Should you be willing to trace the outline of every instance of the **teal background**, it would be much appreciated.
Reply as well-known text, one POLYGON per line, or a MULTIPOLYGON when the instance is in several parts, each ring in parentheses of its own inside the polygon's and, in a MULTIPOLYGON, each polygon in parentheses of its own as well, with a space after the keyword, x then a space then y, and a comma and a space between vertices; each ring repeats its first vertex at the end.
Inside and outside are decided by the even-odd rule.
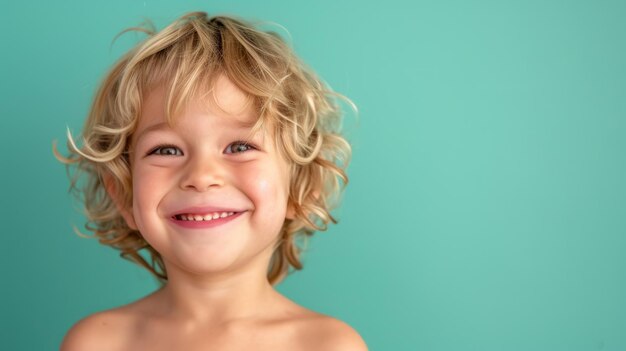
POLYGON ((190 9, 275 21, 289 30, 296 50, 334 89, 349 96, 359 106, 359 116, 346 122, 354 149, 350 184, 338 214, 340 224, 313 239, 305 260, 305 269, 289 277, 278 289, 292 299, 312 309, 343 319, 357 329, 373 350, 626 350, 626 3, 622 1, 255 1, 37 1, 1 2, 0 109, 3 158, 0 175, 2 184, 0 258, 0 343, 5 350, 55 350, 69 327, 85 315, 135 300, 155 288, 148 273, 117 257, 117 252, 72 234, 72 225, 83 226, 78 204, 68 195, 64 168, 51 156, 52 139, 64 143, 66 125, 78 133, 99 79, 116 58, 142 36, 130 34, 111 44, 116 33, 149 17, 160 27, 190 9))

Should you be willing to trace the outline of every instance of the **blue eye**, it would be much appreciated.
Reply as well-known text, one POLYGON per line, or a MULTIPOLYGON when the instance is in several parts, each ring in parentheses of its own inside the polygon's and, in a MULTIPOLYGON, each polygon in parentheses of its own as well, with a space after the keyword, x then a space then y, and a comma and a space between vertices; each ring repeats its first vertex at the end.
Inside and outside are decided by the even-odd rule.
POLYGON ((240 153, 248 151, 254 149, 254 147, 246 142, 242 141, 237 141, 228 145, 225 150, 225 153, 230 154, 240 153))
POLYGON ((148 154, 149 155, 173 156, 183 156, 182 152, 178 147, 170 145, 161 145, 151 150, 148 154))

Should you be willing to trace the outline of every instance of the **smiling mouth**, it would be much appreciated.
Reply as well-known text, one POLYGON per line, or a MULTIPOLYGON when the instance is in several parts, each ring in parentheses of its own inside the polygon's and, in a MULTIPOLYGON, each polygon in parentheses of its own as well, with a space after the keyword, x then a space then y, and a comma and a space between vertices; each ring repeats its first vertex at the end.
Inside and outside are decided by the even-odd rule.
POLYGON ((173 215, 173 219, 181 221, 193 221, 195 222, 210 221, 218 219, 225 218, 235 215, 240 212, 212 212, 214 213, 200 214, 183 214, 173 215))

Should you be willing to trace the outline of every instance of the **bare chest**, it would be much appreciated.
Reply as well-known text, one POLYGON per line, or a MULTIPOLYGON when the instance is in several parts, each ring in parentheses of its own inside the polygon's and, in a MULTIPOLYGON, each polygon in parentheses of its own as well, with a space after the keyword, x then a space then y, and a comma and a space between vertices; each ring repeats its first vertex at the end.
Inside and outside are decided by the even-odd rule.
POLYGON ((233 325, 214 327, 206 327, 202 328, 181 326, 150 325, 146 324, 135 327, 132 333, 128 333, 120 344, 120 350, 137 351, 143 350, 158 351, 184 350, 189 351, 228 351, 271 350, 275 351, 286 350, 303 350, 302 346, 295 329, 285 326, 249 325, 233 325))

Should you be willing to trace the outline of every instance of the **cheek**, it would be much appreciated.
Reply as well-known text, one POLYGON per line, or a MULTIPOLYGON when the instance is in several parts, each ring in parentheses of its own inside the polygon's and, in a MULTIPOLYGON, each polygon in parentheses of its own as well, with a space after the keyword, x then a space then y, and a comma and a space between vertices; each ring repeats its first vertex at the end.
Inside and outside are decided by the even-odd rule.
POLYGON ((248 194, 256 205, 257 207, 262 206, 275 206, 279 208, 282 198, 287 198, 278 183, 271 181, 270 177, 258 176, 248 180, 246 186, 248 194))
POLYGON ((156 214, 160 200, 163 196, 162 191, 168 188, 166 183, 172 178, 165 174, 161 174, 158 172, 136 169, 133 174, 133 211, 138 225, 142 226, 142 217, 145 217, 151 214, 156 214))
POLYGON ((133 177, 133 212, 135 219, 140 231, 143 232, 145 227, 143 218, 144 208, 148 199, 145 197, 150 194, 146 190, 146 184, 141 177, 139 173, 135 173, 133 177))
POLYGON ((255 167, 255 169, 251 169, 247 176, 243 178, 245 181, 244 190, 254 203, 258 210, 261 210, 266 213, 271 212, 283 216, 282 212, 286 207, 288 196, 288 185, 284 175, 280 173, 278 167, 255 167))
POLYGON ((133 175, 133 199, 134 207, 136 207, 143 203, 146 196, 150 194, 145 190, 150 187, 151 179, 144 176, 141 170, 136 170, 133 175))

